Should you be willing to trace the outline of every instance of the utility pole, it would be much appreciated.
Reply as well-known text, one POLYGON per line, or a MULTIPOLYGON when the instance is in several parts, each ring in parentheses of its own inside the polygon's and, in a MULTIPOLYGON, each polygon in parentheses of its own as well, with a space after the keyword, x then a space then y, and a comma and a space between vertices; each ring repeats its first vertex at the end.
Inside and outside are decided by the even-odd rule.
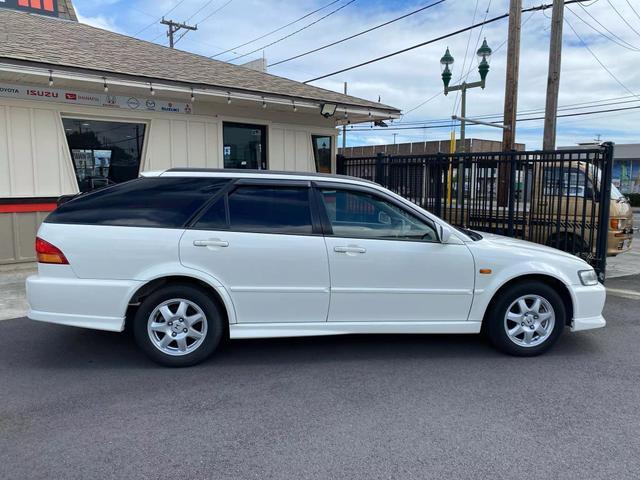
MULTIPOLYGON (((508 40, 505 93, 503 124, 508 127, 503 130, 502 151, 507 152, 514 150, 516 130, 516 121, 519 67, 522 0, 510 0, 508 34, 508 40)), ((510 175, 509 166, 506 161, 500 162, 498 173, 498 206, 506 206, 508 202, 509 182, 510 175)))
MULTIPOLYGON (((342 128, 342 144, 343 154, 344 154, 346 147, 346 124, 344 124, 342 128)), ((345 80, 344 85, 344 93, 346 96, 347 92, 347 83, 345 80)))
POLYGON ((554 150, 556 145, 556 130, 558 99, 560 81, 561 61, 562 40, 564 0, 554 0, 552 13, 548 76, 546 97, 545 116, 543 140, 543 150, 554 150))
POLYGON ((169 36, 170 48, 174 48, 174 34, 181 29, 189 30, 193 30, 193 31, 197 30, 197 25, 195 26, 188 25, 185 23, 175 22, 172 20, 166 20, 163 16, 160 23, 167 26, 168 28, 167 35, 168 38, 169 36))

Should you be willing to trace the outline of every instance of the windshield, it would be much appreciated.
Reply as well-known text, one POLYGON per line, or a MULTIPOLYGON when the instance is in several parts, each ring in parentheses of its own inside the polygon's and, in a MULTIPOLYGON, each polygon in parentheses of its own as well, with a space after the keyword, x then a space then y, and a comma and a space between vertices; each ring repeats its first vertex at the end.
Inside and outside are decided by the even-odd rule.
POLYGON ((616 200, 622 200, 625 198, 624 196, 615 185, 612 184, 611 187, 611 199, 616 200))

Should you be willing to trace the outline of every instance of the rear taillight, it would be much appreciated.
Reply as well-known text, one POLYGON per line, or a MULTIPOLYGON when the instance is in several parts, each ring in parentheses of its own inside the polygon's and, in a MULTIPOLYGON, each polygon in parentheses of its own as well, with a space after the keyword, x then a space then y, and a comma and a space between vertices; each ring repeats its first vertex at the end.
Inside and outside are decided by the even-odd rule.
POLYGON ((37 260, 39 263, 56 264, 69 264, 69 263, 62 251, 60 249, 46 241, 38 237, 36 237, 35 247, 37 255, 37 260))

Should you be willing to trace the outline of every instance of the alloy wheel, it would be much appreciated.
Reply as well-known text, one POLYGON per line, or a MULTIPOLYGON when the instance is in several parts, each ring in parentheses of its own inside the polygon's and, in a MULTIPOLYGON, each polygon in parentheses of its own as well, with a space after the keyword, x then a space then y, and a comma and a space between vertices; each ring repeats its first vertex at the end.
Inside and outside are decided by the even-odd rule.
POLYGON ((510 304, 504 318, 504 327, 508 337, 515 344, 522 347, 534 347, 539 345, 546 341, 550 336, 553 330, 555 323, 555 312, 549 301, 540 295, 532 294, 528 294, 520 297, 510 304))
POLYGON ((186 355, 196 350, 203 342, 207 333, 208 324, 206 316, 201 308, 192 301, 179 298, 174 298, 163 302, 156 307, 149 316, 147 323, 147 332, 152 343, 157 349, 166 354, 174 356, 186 355))

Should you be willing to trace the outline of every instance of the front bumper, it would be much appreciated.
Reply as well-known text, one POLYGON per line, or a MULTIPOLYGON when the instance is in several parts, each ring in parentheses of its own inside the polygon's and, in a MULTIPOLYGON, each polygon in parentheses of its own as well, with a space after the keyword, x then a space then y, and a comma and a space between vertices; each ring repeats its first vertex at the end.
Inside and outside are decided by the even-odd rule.
POLYGON ((575 285, 571 287, 571 291, 573 299, 574 311, 573 317, 571 323, 571 331, 578 331, 601 328, 607 324, 602 314, 606 298, 606 289, 602 284, 598 283, 597 285, 589 286, 575 285))
POLYGON ((29 305, 27 317, 33 320, 93 329, 112 331, 123 331, 128 302, 135 291, 141 286, 143 282, 119 280, 103 280, 51 277, 34 275, 27 278, 26 283, 27 300, 29 305))

